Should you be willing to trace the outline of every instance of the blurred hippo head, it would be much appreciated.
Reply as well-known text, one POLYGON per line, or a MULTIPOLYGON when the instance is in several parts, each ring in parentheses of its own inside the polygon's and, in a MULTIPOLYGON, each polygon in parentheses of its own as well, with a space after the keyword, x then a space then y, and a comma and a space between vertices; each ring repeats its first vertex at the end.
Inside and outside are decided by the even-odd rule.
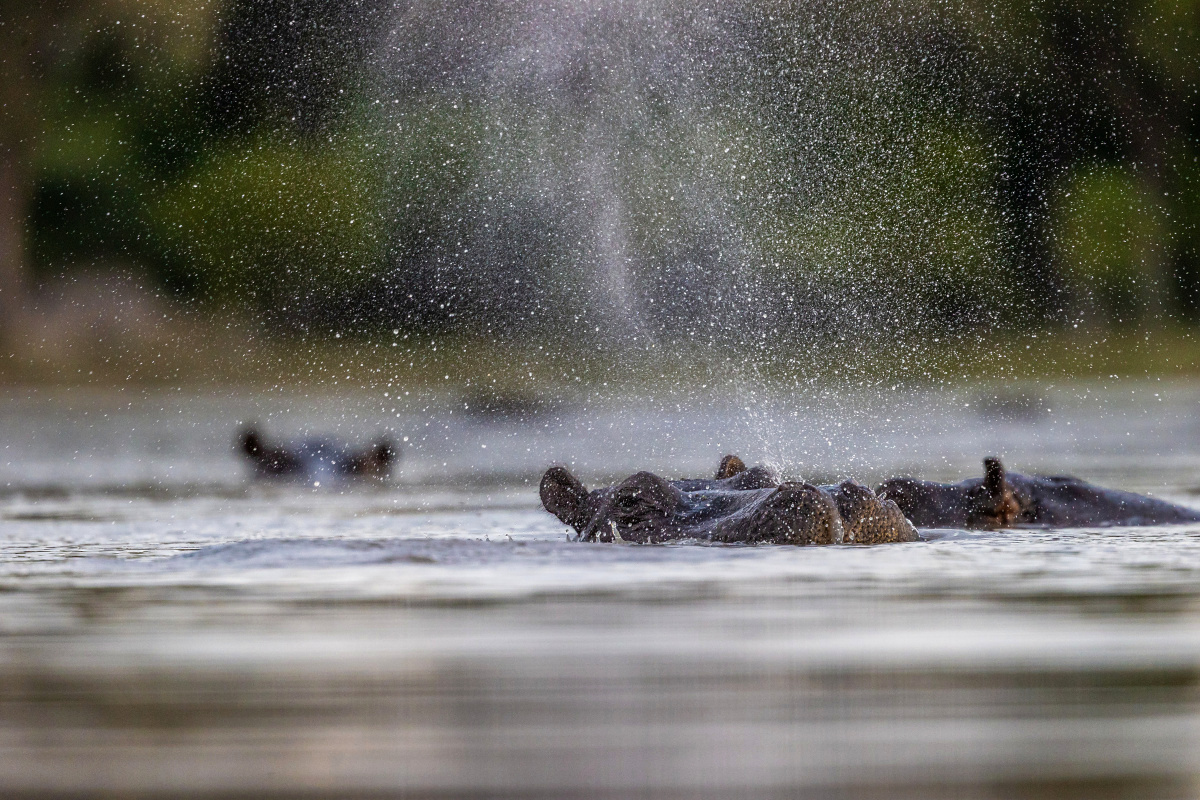
POLYGON ((354 450, 339 442, 325 439, 314 439, 291 445, 269 444, 255 426, 247 426, 238 433, 237 448, 253 466, 255 475, 261 478, 297 480, 363 478, 385 479, 390 475, 392 467, 399 457, 399 450, 389 438, 380 438, 363 450, 354 450))

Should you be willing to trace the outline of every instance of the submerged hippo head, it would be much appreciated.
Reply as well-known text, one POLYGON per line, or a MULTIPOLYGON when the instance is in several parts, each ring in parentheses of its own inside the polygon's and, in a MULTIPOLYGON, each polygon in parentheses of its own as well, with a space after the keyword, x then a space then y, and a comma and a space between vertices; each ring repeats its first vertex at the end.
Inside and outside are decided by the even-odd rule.
POLYGON ((685 538, 727 543, 816 544, 867 543, 916 540, 916 533, 893 502, 879 499, 866 488, 848 481, 836 487, 820 487, 804 483, 777 483, 772 472, 764 468, 748 469, 735 455, 723 459, 714 479, 668 481, 650 472, 640 472, 613 486, 590 492, 563 467, 553 467, 544 474, 539 490, 543 506, 587 541, 625 541, 645 543, 685 538))
POLYGON ((585 537, 600 537, 605 541, 612 541, 611 524, 626 525, 635 530, 667 532, 672 529, 666 520, 668 508, 677 502, 680 493, 708 490, 744 490, 768 488, 779 485, 774 473, 767 467, 747 468, 740 458, 731 455, 722 459, 715 478, 669 482, 650 472, 638 473, 619 484, 589 492, 581 482, 564 467, 556 466, 549 468, 540 481, 539 494, 544 508, 585 537))

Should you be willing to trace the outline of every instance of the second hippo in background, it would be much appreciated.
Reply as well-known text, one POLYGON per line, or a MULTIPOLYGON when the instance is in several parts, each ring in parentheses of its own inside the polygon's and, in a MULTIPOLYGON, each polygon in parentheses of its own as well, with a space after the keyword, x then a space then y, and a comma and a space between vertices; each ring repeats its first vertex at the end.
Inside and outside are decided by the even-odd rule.
POLYGON ((669 481, 650 472, 639 472, 616 485, 590 491, 564 467, 552 467, 543 475, 539 493, 545 509, 576 530, 582 541, 654 543, 688 539, 721 543, 769 544, 871 544, 919 541, 916 531, 893 502, 879 498, 867 488, 849 480, 832 487, 779 481, 767 467, 748 468, 734 456, 727 456, 713 479, 669 481))
POLYGON ((247 427, 240 432, 237 442, 239 451, 252 463, 256 477, 312 482, 365 478, 383 480, 390 476, 393 464, 398 460, 399 452, 389 439, 381 438, 365 449, 355 450, 340 442, 329 439, 310 439, 296 445, 274 445, 267 443, 255 427, 247 427))
POLYGON ((1082 527, 1180 524, 1200 522, 1200 511, 1131 492, 1102 488, 1073 477, 1063 476, 1028 476, 1007 472, 998 458, 984 460, 984 476, 948 484, 893 477, 876 490, 880 497, 893 501, 911 522, 920 527, 943 527, 997 529, 1017 525, 1041 527, 1082 527))

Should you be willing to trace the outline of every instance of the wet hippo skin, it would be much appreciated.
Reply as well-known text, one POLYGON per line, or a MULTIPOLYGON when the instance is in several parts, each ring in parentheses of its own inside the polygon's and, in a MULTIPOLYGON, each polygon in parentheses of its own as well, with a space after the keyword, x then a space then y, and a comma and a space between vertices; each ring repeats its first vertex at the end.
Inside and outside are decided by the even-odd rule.
POLYGON ((999 459, 989 458, 984 461, 985 476, 948 484, 893 477, 876 490, 880 497, 893 501, 915 526, 995 529, 1019 525, 1045 527, 1077 527, 1155 525, 1200 522, 1200 511, 1134 493, 1098 487, 1076 478, 1063 476, 1027 476, 1007 472, 999 459))
POLYGON ((780 483, 770 470, 761 466, 749 470, 737 457, 727 456, 713 478, 671 481, 649 472, 638 472, 617 485, 589 491, 564 467, 551 467, 543 476, 539 490, 543 506, 564 523, 573 527, 584 541, 655 543, 684 539, 726 543, 767 544, 870 544, 917 541, 918 534, 894 503, 879 498, 867 488, 849 480, 833 487, 793 482, 780 483))

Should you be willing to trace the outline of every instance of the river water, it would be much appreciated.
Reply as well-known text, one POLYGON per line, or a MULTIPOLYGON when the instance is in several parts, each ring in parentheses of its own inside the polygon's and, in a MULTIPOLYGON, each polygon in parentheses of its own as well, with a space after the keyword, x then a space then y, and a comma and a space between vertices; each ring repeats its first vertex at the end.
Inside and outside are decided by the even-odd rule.
POLYGON ((69 795, 139 797, 476 797, 1196 797, 1200 783, 1200 527, 998 532, 929 531, 925 543, 862 548, 639 546, 574 543, 536 501, 536 479, 549 463, 567 463, 591 485, 648 467, 674 478, 707 474, 726 451, 774 464, 791 477, 875 480, 898 472, 951 480, 979 473, 981 457, 997 452, 1015 471, 1071 472, 1100 483, 1200 506, 1200 385, 1115 381, 1018 389, 742 396, 736 402, 695 394, 585 397, 487 416, 449 395, 409 400, 353 393, 9 390, 0 411, 0 789, 5 797, 69 795), (231 448, 237 425, 251 419, 280 437, 322 433, 362 442, 384 430, 403 442, 400 471, 384 486, 255 485, 231 448))

